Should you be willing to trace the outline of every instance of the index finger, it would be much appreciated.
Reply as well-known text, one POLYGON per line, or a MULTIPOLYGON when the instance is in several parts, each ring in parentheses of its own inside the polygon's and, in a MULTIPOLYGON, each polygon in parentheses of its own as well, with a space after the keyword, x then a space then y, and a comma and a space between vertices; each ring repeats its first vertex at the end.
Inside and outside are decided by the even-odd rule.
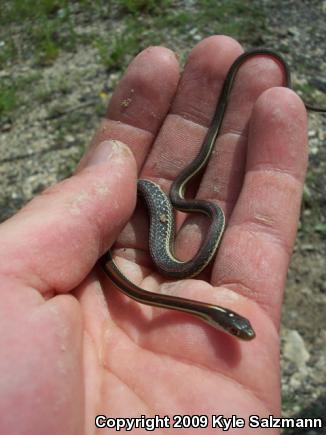
POLYGON ((163 47, 149 47, 136 56, 130 64, 113 94, 106 114, 94 136, 88 149, 80 164, 78 169, 83 168, 92 155, 94 150, 99 143, 112 139, 120 141, 129 146, 135 157, 139 170, 169 109, 176 91, 179 79, 179 65, 175 55, 171 50, 163 47))

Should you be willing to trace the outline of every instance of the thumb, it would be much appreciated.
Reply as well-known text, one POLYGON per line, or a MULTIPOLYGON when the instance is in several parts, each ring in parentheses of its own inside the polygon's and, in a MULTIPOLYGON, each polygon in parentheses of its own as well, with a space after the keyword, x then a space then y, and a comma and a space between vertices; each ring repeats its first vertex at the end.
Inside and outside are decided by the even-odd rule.
POLYGON ((33 200, 12 218, 0 225, 0 275, 11 276, 44 293, 50 291, 65 292, 72 289, 81 282, 94 265, 99 257, 112 245, 133 211, 136 199, 136 164, 132 154, 128 147, 120 142, 111 140, 100 143, 84 168, 75 175, 46 190, 33 200))

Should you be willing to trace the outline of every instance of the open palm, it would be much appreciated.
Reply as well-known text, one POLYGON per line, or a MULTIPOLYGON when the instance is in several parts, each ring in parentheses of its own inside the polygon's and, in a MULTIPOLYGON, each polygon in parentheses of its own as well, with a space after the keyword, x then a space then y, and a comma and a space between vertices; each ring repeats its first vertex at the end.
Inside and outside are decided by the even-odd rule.
MULTIPOLYGON (((0 434, 93 434, 101 431, 94 424, 96 414, 111 417, 170 416, 170 433, 179 433, 181 429, 173 428, 173 415, 208 415, 208 427, 201 430, 212 434, 211 415, 237 416, 246 419, 247 434, 254 430, 248 427, 248 415, 278 415, 280 405, 278 329, 283 290, 296 231, 306 164, 306 118, 303 104, 292 91, 282 87, 283 71, 275 61, 263 55, 249 60, 241 68, 235 82, 220 136, 202 180, 193 188, 196 196, 217 202, 226 213, 227 227, 214 263, 200 278, 175 282, 165 281, 152 269, 148 253, 148 225, 144 209, 140 205, 127 225, 136 201, 136 177, 148 178, 158 182, 166 191, 181 169, 195 157, 207 130, 228 68, 241 51, 241 47, 231 38, 214 36, 204 40, 191 51, 180 81, 178 63, 172 52, 161 47, 146 49, 133 60, 112 98, 107 114, 74 176, 49 189, 0 227, 0 250, 1 300, 0 304, 1 350, 0 434), (145 289, 208 302, 227 307, 250 319, 257 336, 252 342, 242 342, 215 330, 189 315, 140 305, 120 293, 96 265, 97 259, 117 240, 114 251, 120 266, 130 279, 145 289), (128 144, 131 152, 118 141, 128 144)), ((196 213, 186 218, 180 212, 175 250, 178 257, 185 260, 191 258, 200 245, 208 223, 196 213)))

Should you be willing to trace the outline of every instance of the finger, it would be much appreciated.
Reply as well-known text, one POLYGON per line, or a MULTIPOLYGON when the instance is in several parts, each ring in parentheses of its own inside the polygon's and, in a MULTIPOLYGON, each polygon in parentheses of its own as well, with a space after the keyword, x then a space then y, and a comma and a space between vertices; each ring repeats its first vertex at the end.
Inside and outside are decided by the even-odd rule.
MULTIPOLYGON (((256 55, 246 60, 240 67, 231 90, 229 101, 219 136, 216 141, 214 149, 196 195, 197 199, 203 199, 217 204, 223 209, 227 220, 230 215, 237 200, 242 184, 245 170, 248 134, 248 124, 255 101, 268 88, 284 84, 284 69, 276 60, 267 55, 256 55)), ((183 255, 187 253, 187 259, 192 258, 202 244, 210 222, 206 217, 192 214, 185 222, 178 235, 178 251, 183 255)))
MULTIPOLYGON (((172 110, 164 124, 143 171, 144 176, 157 179, 167 192, 171 183, 185 166, 196 156, 210 124, 227 71, 234 60, 240 54, 241 49, 237 42, 228 37, 211 37, 201 42, 190 54, 172 110)), ((240 190, 244 171, 247 136, 247 126, 253 105, 259 95, 268 87, 283 84, 283 71, 276 61, 266 56, 258 56, 245 62, 235 80, 225 118, 223 122, 221 134, 217 141, 214 152, 196 197, 218 203, 228 215, 232 209, 240 190)), ((195 215, 188 219, 177 236, 176 255, 183 260, 189 260, 201 246, 209 223, 206 218, 195 215)))
MULTIPOLYGON (((212 118, 219 95, 222 88, 225 76, 234 59, 241 53, 241 47, 236 41, 228 37, 220 36, 213 36, 202 41, 192 50, 188 58, 173 105, 163 125, 141 173, 141 178, 149 178, 159 183, 165 191, 169 192, 171 184, 185 166, 194 159, 197 154, 212 118)), ((194 224, 191 229, 191 238, 180 245, 178 237, 175 251, 178 258, 182 260, 188 260, 193 254, 201 240, 201 230, 194 224)), ((177 214, 177 228, 181 225, 180 214, 177 214)))
POLYGON ((217 202, 223 209, 228 217, 232 211, 240 192, 245 172, 249 122, 255 102, 264 91, 272 87, 285 85, 284 67, 272 57, 266 54, 256 55, 247 59, 240 67, 234 82, 220 133, 215 144, 215 151, 212 155, 200 186, 197 196, 200 198, 217 202))
POLYGON ((34 289, 19 284, 11 279, 2 277, 1 286, 0 319, 1 324, 0 345, 3 354, 0 359, 1 381, 0 410, 0 434, 40 434, 83 433, 81 414, 84 410, 84 394, 82 354, 83 333, 82 328, 83 322, 79 305, 76 299, 70 295, 61 295, 44 302, 44 298, 34 289), (17 413, 24 417, 17 420, 14 430, 11 410, 13 402, 17 413), (56 404, 54 413, 49 401, 56 404))
POLYGON ((29 203, 23 210, 0 226, 0 273, 12 277, 44 292, 62 292, 70 290, 80 283, 98 259, 112 244, 133 211, 136 197, 136 165, 132 154, 126 146, 116 141, 100 143, 87 166, 79 173, 49 189, 29 203))
MULTIPOLYGON (((191 52, 174 101, 171 109, 162 126, 159 134, 141 172, 141 177, 152 179, 158 183, 169 192, 170 183, 187 163, 194 158, 201 144, 207 126, 212 116, 216 102, 216 97, 221 89, 225 74, 233 60, 241 50, 239 44, 231 38, 223 37, 211 37, 196 46, 191 52)), ((119 253, 126 256, 125 248, 136 248, 147 251, 148 241, 143 235, 148 233, 147 222, 143 213, 137 213, 135 218, 124 230, 118 241, 117 247, 122 246, 124 250, 119 253)))
POLYGON ((91 145, 79 167, 82 168, 90 157, 95 147, 104 140, 115 139, 127 144, 134 154, 138 167, 140 167, 167 113, 175 93, 179 78, 179 67, 178 62, 173 52, 163 47, 150 47, 143 51, 132 61, 114 93, 111 100, 105 117, 102 122, 93 139, 91 145))
MULTIPOLYGON (((245 169, 248 134, 248 123, 254 103, 262 92, 270 87, 283 84, 284 78, 284 70, 276 60, 266 55, 251 57, 240 67, 234 82, 220 133, 216 141, 214 149, 195 197, 218 204, 223 209, 227 220, 237 200, 242 185, 245 169)), ((187 259, 192 258, 203 243, 210 223, 206 217, 193 214, 187 218, 178 235, 177 242, 178 251, 182 256, 187 252, 187 259)), ((210 270, 206 269, 206 275, 210 275, 210 270)))
POLYGON ((254 300, 269 313, 274 322, 278 325, 283 292, 288 266, 295 238, 307 161, 306 115, 302 101, 291 91, 285 88, 274 88, 264 93, 256 103, 250 124, 249 143, 245 178, 239 199, 233 212, 216 259, 212 280, 215 285, 224 285, 254 300))
POLYGON ((142 176, 157 179, 167 188, 185 166, 196 156, 213 115, 217 100, 223 84, 224 78, 229 67, 233 61, 241 52, 241 48, 237 42, 227 37, 215 36, 206 39, 201 42, 191 51, 172 107, 160 132, 142 172, 142 176))

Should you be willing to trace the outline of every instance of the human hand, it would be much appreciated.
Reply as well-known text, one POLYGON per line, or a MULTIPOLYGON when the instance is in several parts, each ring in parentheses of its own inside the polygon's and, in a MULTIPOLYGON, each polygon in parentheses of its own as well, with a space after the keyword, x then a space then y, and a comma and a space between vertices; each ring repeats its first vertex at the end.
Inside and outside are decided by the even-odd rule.
MULTIPOLYGON (((184 280, 176 283, 166 282, 153 270, 147 254, 147 221, 140 206, 119 237, 114 249, 122 268, 133 281, 143 288, 225 306, 250 319, 257 335, 254 341, 242 343, 185 314, 140 305, 121 294, 95 265, 98 258, 113 244, 133 210, 135 202, 136 166, 129 150, 116 142, 102 142, 112 138, 126 143, 134 154, 141 177, 156 180, 166 189, 184 166, 195 157, 207 130, 228 68, 241 51, 237 42, 225 37, 212 37, 203 41, 192 50, 180 82, 177 60, 171 52, 163 48, 148 48, 134 59, 116 90, 107 113, 75 176, 49 189, 0 227, 1 320, 2 324, 0 369, 3 377, 0 401, 0 433, 94 434, 94 419, 97 414, 118 417, 187 414, 219 414, 240 416, 278 414, 280 405, 278 330, 283 289, 296 231, 306 164, 306 122, 304 106, 293 92, 284 88, 269 88, 282 85, 283 74, 279 64, 267 57, 251 59, 242 66, 236 80, 217 146, 198 189, 198 197, 218 202, 227 215, 227 227, 214 263, 198 280, 184 280)), ((196 214, 185 220, 180 213, 176 253, 181 260, 191 258, 200 245, 207 223, 196 214)))

